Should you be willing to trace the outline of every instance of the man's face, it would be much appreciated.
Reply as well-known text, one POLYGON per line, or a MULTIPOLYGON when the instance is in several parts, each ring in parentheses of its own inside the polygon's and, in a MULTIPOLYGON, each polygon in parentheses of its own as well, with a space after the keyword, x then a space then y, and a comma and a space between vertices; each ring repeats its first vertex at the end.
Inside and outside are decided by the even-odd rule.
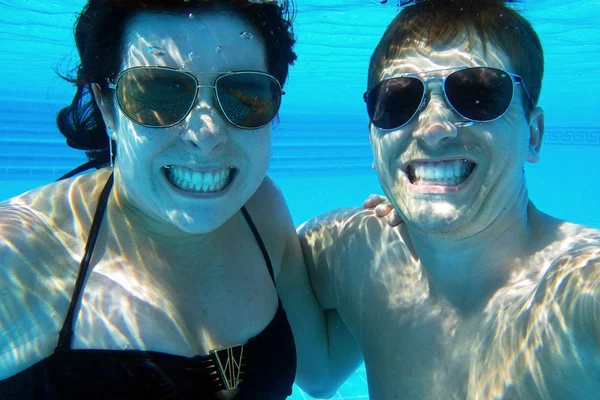
POLYGON ((389 60, 379 80, 415 73, 427 83, 426 105, 407 125, 391 130, 382 130, 370 124, 370 137, 377 170, 382 188, 408 225, 422 232, 470 235, 483 230, 526 194, 523 167, 526 161, 537 162, 543 126, 543 113, 537 108, 529 118, 523 106, 524 89, 519 85, 514 86, 515 93, 510 107, 502 117, 493 121, 459 124, 466 119, 455 112, 445 99, 441 79, 454 71, 456 67, 493 67, 514 73, 507 56, 489 44, 485 54, 480 42, 469 48, 465 35, 447 45, 421 46, 412 50, 402 59, 389 60), (446 69, 439 72, 421 73, 446 69))

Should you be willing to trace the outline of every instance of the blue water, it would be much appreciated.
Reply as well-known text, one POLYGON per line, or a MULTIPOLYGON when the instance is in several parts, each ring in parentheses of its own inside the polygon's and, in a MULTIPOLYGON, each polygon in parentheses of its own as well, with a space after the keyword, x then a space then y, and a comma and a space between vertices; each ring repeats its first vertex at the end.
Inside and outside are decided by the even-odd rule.
MULTIPOLYGON (((386 25, 396 14, 395 1, 382 6, 377 0, 296 0, 298 11, 296 23, 298 61, 291 71, 278 126, 274 133, 274 145, 270 173, 281 187, 297 224, 332 208, 358 206, 369 193, 380 192, 376 175, 370 168, 372 157, 367 136, 367 121, 362 100, 370 54, 386 25)), ((546 131, 541 163, 526 167, 531 198, 539 208, 552 215, 579 223, 600 227, 600 124, 598 120, 600 81, 598 77, 600 70, 600 3, 596 0, 523 0, 518 7, 533 24, 545 47, 546 69, 540 104, 546 111, 546 131)), ((55 113, 71 100, 72 88, 55 75, 54 70, 58 65, 64 71, 75 65, 76 57, 72 40, 72 23, 84 0, 0 0, 0 98, 0 201, 51 181, 84 160, 83 155, 66 147, 54 124, 55 113)), ((364 366, 346 382, 334 399, 368 399, 364 366)), ((296 388, 292 399, 310 398, 296 388)))

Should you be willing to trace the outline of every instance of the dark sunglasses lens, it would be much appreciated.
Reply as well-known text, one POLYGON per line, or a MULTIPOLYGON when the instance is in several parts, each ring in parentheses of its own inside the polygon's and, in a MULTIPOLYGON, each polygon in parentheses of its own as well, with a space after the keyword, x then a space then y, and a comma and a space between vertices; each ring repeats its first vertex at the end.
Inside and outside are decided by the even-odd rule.
POLYGON ((467 118, 476 121, 491 121, 503 115, 509 108, 513 95, 513 83, 511 78, 506 72, 493 68, 482 67, 478 68, 470 68, 457 71, 449 75, 445 82, 445 89, 448 100, 458 113, 467 118))
POLYGON ((186 116, 194 103, 196 91, 196 81, 190 76, 174 70, 151 68, 142 68, 125 71, 117 83, 117 100, 122 110, 130 119, 141 124, 152 127, 160 127, 174 125, 186 116))
POLYGON ((232 123, 240 127, 251 129, 262 127, 272 121, 278 113, 281 102, 281 87, 275 78, 265 74, 249 72, 242 72, 221 76, 216 83, 216 91, 223 113, 232 123))
POLYGON ((382 81, 368 92, 366 96, 367 110, 371 122, 377 127, 383 129, 392 129, 400 127, 404 125, 410 121, 418 110, 423 98, 424 92, 424 83, 418 79, 410 77, 399 77, 382 81))

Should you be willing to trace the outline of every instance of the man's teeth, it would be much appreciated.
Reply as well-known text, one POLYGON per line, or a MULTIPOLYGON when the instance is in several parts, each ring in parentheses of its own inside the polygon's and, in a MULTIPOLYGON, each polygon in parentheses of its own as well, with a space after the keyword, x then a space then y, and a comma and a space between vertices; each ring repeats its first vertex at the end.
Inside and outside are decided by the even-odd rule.
POLYGON ((471 174, 476 164, 466 160, 452 160, 454 161, 430 162, 415 162, 408 165, 408 175, 412 184, 417 185, 424 185, 431 184, 447 186, 455 186, 464 182, 471 174))
POLYGON ((229 168, 207 172, 200 172, 181 167, 171 166, 165 168, 166 175, 169 181, 175 186, 182 190, 197 193, 209 193, 218 192, 224 189, 230 182, 231 169, 229 168))

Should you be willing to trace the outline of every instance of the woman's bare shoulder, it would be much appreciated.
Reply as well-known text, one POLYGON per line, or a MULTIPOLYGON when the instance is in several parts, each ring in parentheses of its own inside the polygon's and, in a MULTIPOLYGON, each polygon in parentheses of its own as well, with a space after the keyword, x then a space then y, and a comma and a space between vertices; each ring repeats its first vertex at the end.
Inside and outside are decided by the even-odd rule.
POLYGON ((257 228, 267 248, 273 262, 276 276, 277 275, 287 246, 290 244, 290 241, 297 240, 296 232, 291 215, 284 197, 277 185, 272 179, 266 176, 261 185, 254 194, 247 202, 245 206, 257 228))
POLYGON ((0 213, 9 212, 15 209, 21 210, 26 209, 39 216, 44 216, 59 221, 64 217, 70 218, 73 214, 77 214, 83 209, 87 209, 96 202, 104 185, 110 174, 110 170, 103 169, 72 178, 50 183, 46 185, 33 189, 20 195, 0 203, 1 207, 0 213))
POLYGON ((98 185, 106 173, 98 171, 93 173, 67 180, 53 183, 34 189, 19 196, 0 202, 0 292, 6 302, 6 297, 18 293, 22 294, 30 290, 36 290, 40 298, 55 277, 70 279, 64 273, 72 273, 73 258, 78 256, 82 252, 99 193, 104 185, 98 185))
POLYGON ((90 225, 86 221, 92 199, 97 194, 92 181, 99 178, 89 175, 46 185, 0 203, 0 302, 4 311, 0 313, 0 378, 10 376, 35 361, 36 355, 27 349, 35 348, 44 353, 55 345, 56 331, 64 316, 60 310, 67 306, 78 264, 77 260, 85 244, 80 238, 88 233, 83 231, 90 225))

